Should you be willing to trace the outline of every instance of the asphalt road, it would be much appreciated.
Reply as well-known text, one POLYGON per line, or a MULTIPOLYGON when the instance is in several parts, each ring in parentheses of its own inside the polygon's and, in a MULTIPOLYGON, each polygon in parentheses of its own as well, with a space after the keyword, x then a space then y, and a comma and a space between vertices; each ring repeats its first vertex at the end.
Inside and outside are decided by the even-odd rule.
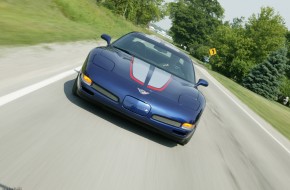
POLYGON ((189 144, 182 146, 98 107, 93 106, 85 101, 73 96, 71 90, 76 73, 72 72, 74 68, 81 65, 89 50, 97 44, 92 42, 35 46, 28 48, 22 47, 10 49, 0 49, 0 104, 0 160, 0 189, 11 188, 26 190, 78 190, 82 189, 121 190, 174 190, 178 189, 187 190, 199 189, 218 190, 290 190, 290 142, 245 106, 219 84, 202 68, 197 67, 198 78, 203 78, 208 80, 211 85, 207 88, 200 88, 207 100, 207 106, 195 134, 189 144), (47 83, 36 86, 34 90, 28 91, 29 86, 40 83, 48 79, 47 83), (52 77, 69 70, 66 75, 52 81, 52 77), (20 94, 13 99, 6 101, 11 95, 20 94))

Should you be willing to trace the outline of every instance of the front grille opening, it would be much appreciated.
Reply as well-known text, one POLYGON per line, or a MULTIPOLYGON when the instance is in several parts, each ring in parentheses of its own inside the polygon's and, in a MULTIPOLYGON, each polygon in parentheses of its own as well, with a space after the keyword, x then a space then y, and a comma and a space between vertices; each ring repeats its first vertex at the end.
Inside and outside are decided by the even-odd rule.
POLYGON ((92 87, 97 91, 103 95, 116 102, 120 101, 119 100, 119 98, 107 90, 100 86, 94 83, 93 83, 92 87))
POLYGON ((83 85, 82 89, 87 93, 91 95, 94 95, 94 93, 85 87, 83 85))
POLYGON ((167 118, 161 116, 155 115, 152 116, 153 119, 163 123, 177 127, 180 127, 181 125, 181 123, 167 118))

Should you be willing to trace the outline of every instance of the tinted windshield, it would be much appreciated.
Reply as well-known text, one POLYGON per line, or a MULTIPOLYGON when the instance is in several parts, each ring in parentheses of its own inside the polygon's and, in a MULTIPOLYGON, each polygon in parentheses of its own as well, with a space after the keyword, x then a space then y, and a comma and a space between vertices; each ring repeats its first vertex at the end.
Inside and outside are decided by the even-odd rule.
POLYGON ((171 48, 167 45, 157 42, 151 39, 144 36, 136 35, 133 33, 125 36, 121 38, 112 44, 112 46, 125 51, 136 57, 145 61, 161 69, 170 73, 191 83, 195 83, 195 78, 193 66, 191 60, 187 57, 171 48))

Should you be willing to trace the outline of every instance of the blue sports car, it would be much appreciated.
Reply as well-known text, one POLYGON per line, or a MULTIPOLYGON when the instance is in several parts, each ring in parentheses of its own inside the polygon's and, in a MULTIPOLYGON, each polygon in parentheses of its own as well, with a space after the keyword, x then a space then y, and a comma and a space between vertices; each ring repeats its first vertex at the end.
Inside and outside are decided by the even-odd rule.
POLYGON ((196 82, 193 62, 187 55, 171 44, 164 41, 156 37, 137 32, 133 32, 125 35, 112 43, 110 35, 104 34, 101 36, 108 44, 104 47, 97 47, 90 52, 83 65, 75 81, 72 91, 74 94, 91 102, 100 104, 105 106, 120 113, 126 117, 134 120, 174 140, 183 145, 188 143, 196 129, 199 120, 205 107, 206 102, 204 96, 197 88, 199 86, 208 86, 208 82, 202 79, 196 82))

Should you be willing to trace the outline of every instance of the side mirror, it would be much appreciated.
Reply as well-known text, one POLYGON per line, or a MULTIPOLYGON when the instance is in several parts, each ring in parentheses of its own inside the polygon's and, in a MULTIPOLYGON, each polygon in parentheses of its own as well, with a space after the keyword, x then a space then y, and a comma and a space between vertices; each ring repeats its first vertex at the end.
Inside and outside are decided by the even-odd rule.
POLYGON ((111 36, 110 36, 106 34, 102 34, 101 37, 103 39, 107 42, 107 45, 110 45, 111 40, 111 36))
POLYGON ((207 87, 208 86, 208 82, 207 81, 203 79, 199 79, 197 83, 196 82, 196 87, 199 86, 203 86, 207 87))

